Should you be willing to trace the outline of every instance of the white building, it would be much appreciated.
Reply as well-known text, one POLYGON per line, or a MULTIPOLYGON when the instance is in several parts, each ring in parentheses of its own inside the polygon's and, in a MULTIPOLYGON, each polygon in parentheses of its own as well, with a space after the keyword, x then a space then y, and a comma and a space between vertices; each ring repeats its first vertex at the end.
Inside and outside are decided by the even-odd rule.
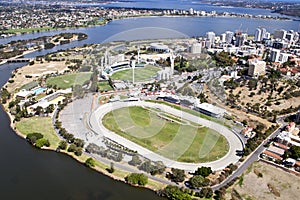
POLYGON ((226 31, 225 34, 225 42, 229 44, 231 44, 234 36, 234 33, 230 31, 226 31))
POLYGON ((226 112, 227 114, 226 110, 219 107, 215 106, 211 104, 205 103, 201 103, 203 104, 196 105, 194 108, 195 110, 207 115, 218 118, 223 117, 226 112))
POLYGON ((280 63, 283 63, 288 61, 288 58, 293 54, 284 53, 280 53, 279 60, 280 63))
POLYGON ((211 42, 212 45, 215 41, 215 33, 213 32, 207 32, 206 34, 206 38, 211 42))
POLYGON ((270 61, 273 62, 279 62, 279 59, 281 51, 278 49, 272 49, 270 53, 270 61))
POLYGON ((168 46, 160 43, 151 43, 149 48, 147 49, 149 50, 159 52, 169 52, 170 50, 168 46))
POLYGON ((266 62, 264 61, 255 60, 251 62, 249 62, 249 64, 248 75, 253 77, 257 77, 261 75, 264 75, 266 72, 266 62))
POLYGON ((200 54, 201 52, 202 47, 201 43, 193 43, 190 47, 189 51, 191 52, 189 53, 196 54, 200 54))
POLYGON ((255 32, 255 36, 254 41, 261 41, 265 38, 266 32, 267 32, 265 28, 257 28, 255 32))

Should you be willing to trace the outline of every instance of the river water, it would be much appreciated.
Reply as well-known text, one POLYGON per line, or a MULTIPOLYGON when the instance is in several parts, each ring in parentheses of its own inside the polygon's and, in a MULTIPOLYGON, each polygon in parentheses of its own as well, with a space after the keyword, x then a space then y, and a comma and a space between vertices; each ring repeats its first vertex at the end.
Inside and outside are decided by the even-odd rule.
MULTIPOLYGON (((123 199, 160 199, 154 193, 146 189, 135 188, 113 180, 81 165, 71 158, 65 155, 49 151, 38 150, 32 147, 24 140, 18 137, 10 127, 9 119, 1 106, 0 111, 0 150, 1 162, 0 169, 1 173, 0 182, 0 198, 5 200, 26 199, 104 199, 112 200, 123 199)), ((82 32, 88 34, 88 39, 83 41, 77 41, 70 44, 59 46, 49 50, 44 50, 26 55, 26 57, 33 57, 61 49, 65 49, 86 44, 100 43, 115 40, 128 40, 161 38, 182 37, 199 36, 203 35, 208 31, 213 31, 219 34, 227 30, 236 30, 241 26, 243 30, 247 29, 249 34, 253 34, 256 27, 263 26, 267 28, 270 32, 281 28, 298 30, 299 22, 293 21, 281 21, 234 18, 223 18, 201 17, 197 18, 185 17, 152 17, 148 18, 140 18, 117 20, 110 23, 106 26, 83 28, 75 30, 55 31, 21 35, 12 38, 0 39, 0 43, 3 44, 13 40, 28 39, 48 35, 53 35, 62 32, 82 32)), ((2 87, 9 78, 13 70, 25 64, 7 64, 0 66, 0 87, 2 87)), ((173 4, 172 1, 164 1, 167 7, 173 4)), ((253 12, 259 12, 256 8, 253 12)), ((127 6, 131 7, 130 1, 127 6)), ((248 10, 241 10, 248 13, 248 10)))

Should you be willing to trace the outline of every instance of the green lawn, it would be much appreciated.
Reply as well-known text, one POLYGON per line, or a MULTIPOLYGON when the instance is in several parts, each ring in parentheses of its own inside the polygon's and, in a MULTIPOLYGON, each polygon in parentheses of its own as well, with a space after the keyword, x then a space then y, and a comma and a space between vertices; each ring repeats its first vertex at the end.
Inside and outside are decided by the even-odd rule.
POLYGON ((62 89, 66 89, 78 84, 81 85, 86 81, 90 79, 92 73, 90 72, 79 72, 81 73, 77 73, 67 74, 55 77, 48 78, 46 81, 47 86, 52 85, 52 86, 56 85, 57 87, 62 89))
MULTIPOLYGON (((140 81, 144 81, 151 80, 152 77, 155 76, 160 69, 154 66, 151 66, 149 65, 142 68, 135 68, 135 81, 139 82, 140 81)), ((123 80, 132 81, 132 69, 125 69, 127 70, 123 70, 115 72, 111 77, 114 80, 123 80)))
POLYGON ((33 117, 29 118, 25 118, 20 121, 16 123, 16 127, 19 132, 26 136, 27 135, 31 133, 38 132, 44 135, 44 138, 48 139, 50 143, 50 147, 56 148, 57 147, 60 140, 60 139, 54 130, 54 129, 52 125, 52 119, 49 117, 33 117))
POLYGON ((225 119, 220 119, 209 116, 201 113, 197 111, 186 108, 183 107, 175 104, 169 103, 164 101, 152 100, 145 100, 148 102, 163 104, 169 106, 178 110, 181 110, 188 113, 199 117, 205 119, 218 123, 225 126, 225 127, 230 128, 232 127, 226 123, 229 121, 225 119))
POLYGON ((98 83, 99 91, 108 91, 113 90, 107 81, 105 82, 100 82, 98 83))
POLYGON ((105 127, 130 140, 161 155, 174 160, 185 162, 195 162, 193 163, 206 162, 216 160, 224 156, 227 152, 229 148, 228 143, 224 136, 209 128, 195 125, 194 123, 186 124, 187 120, 182 124, 180 119, 176 119, 177 122, 171 122, 159 116, 158 113, 153 110, 140 107, 128 107, 124 108, 118 109, 106 114, 102 121, 105 127))

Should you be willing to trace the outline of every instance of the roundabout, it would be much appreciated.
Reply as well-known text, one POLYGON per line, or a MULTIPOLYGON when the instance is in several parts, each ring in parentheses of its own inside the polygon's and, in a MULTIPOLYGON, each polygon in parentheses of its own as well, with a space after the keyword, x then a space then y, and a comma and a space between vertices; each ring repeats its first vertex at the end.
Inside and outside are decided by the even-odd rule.
POLYGON ((193 171, 200 166, 205 166, 210 167, 214 170, 219 170, 223 169, 231 163, 235 163, 241 158, 236 155, 236 150, 243 149, 242 143, 236 135, 226 127, 222 125, 173 108, 166 105, 149 102, 138 101, 132 102, 117 102, 104 104, 90 114, 89 124, 94 133, 105 137, 133 150, 135 150, 142 156, 153 161, 162 161, 167 167, 182 169, 188 171, 193 171), (187 159, 194 151, 199 152, 198 157, 203 159, 187 159), (173 123, 172 127, 177 127, 175 132, 165 128, 171 125, 167 123, 173 123), (132 109, 143 115, 142 120, 140 115, 134 116, 132 109), (150 145, 147 145, 146 138, 151 138, 150 145), (149 111, 149 116, 144 113, 145 109, 149 111), (160 141, 156 139, 163 136, 160 141), (112 115, 115 121, 111 121, 112 115), (172 137, 167 135, 173 133, 172 137), (206 160, 207 156, 212 158, 206 160), (147 126, 143 126, 146 122, 147 126), (161 141, 165 141, 164 145, 161 141), (141 119, 138 121, 135 119, 141 119))

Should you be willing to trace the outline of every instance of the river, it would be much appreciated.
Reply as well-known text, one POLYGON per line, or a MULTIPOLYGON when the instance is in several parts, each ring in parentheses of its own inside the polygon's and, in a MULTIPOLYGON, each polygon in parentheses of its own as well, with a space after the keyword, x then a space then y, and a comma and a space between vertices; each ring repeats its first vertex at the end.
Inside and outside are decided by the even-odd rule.
MULTIPOLYGON (((38 150, 32 147, 24 140, 18 137, 10 127, 9 119, 5 112, 0 107, 0 121, 1 125, 0 140, 0 153, 2 160, 0 167, 1 172, 0 185, 0 197, 5 200, 26 199, 104 199, 112 200, 117 199, 160 199, 154 193, 146 189, 135 188, 113 180, 81 165, 68 156, 54 152, 38 150)), ((219 34, 227 30, 236 30, 242 25, 243 30, 247 29, 249 34, 253 34, 256 27, 263 26, 270 32, 281 28, 298 30, 299 22, 293 21, 281 21, 237 18, 201 17, 196 18, 188 17, 149 17, 147 18, 141 18, 125 19, 113 21, 105 26, 90 27, 73 30, 55 31, 21 35, 9 38, 1 39, 0 43, 3 44, 13 40, 29 39, 46 35, 53 35, 62 32, 82 32, 88 34, 88 39, 83 41, 77 41, 48 50, 44 50, 26 55, 26 57, 33 57, 61 49, 65 49, 86 44, 100 43, 115 40, 127 40, 181 37, 199 36, 203 35, 208 31, 213 31, 219 34)), ((0 87, 2 87, 9 78, 12 71, 25 64, 8 64, 0 66, 0 87)))
MULTIPOLYGON (((130 18, 118 20, 114 20, 105 26, 99 26, 75 29, 52 31, 19 35, 12 37, 0 39, 0 44, 4 44, 16 40, 30 39, 45 36, 58 34, 64 32, 81 32, 88 35, 88 39, 78 42, 74 42, 71 44, 64 45, 64 47, 71 47, 86 44, 84 43, 90 44, 101 43, 105 41, 120 40, 128 40, 147 39, 164 38, 187 37, 200 36, 204 36, 206 32, 213 31, 218 35, 227 31, 235 31, 239 29, 253 36, 256 28, 260 26, 265 28, 272 34, 276 29, 295 30, 297 31, 299 27, 299 21, 270 20, 264 19, 237 18, 235 17, 141 17, 139 18, 130 18)), ((55 47, 59 49, 60 47, 55 47)))

